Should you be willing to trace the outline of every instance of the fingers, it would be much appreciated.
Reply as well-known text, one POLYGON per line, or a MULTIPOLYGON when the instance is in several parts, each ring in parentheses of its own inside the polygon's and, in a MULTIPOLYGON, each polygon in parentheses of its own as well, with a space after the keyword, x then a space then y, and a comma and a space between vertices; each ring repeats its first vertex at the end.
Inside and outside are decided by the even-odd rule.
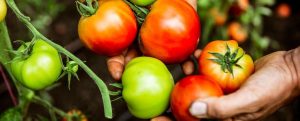
POLYGON ((182 64, 182 69, 185 75, 191 75, 194 71, 194 63, 190 60, 187 61, 182 64))
POLYGON ((120 80, 123 72, 124 70, 124 66, 132 59, 138 56, 138 53, 135 48, 130 48, 130 49, 123 52, 123 54, 117 56, 111 57, 107 59, 107 63, 108 69, 114 80, 120 80))
POLYGON ((185 0, 196 10, 197 10, 197 0, 185 0))
POLYGON ((122 73, 123 73, 125 61, 124 62, 124 57, 123 55, 119 55, 117 56, 111 57, 107 59, 107 63, 108 69, 114 80, 120 80, 121 78, 122 73))
POLYGON ((149 121, 172 121, 169 117, 165 116, 159 116, 157 117, 153 118, 149 121))
POLYGON ((125 65, 131 60, 139 55, 139 54, 135 48, 130 48, 127 53, 125 57, 125 65))
MULTIPOLYGON (((190 60, 188 60, 181 65, 183 71, 185 75, 190 75, 194 72, 195 68, 193 61, 189 59, 190 60)), ((198 59, 201 53, 201 51, 202 50, 198 49, 193 53, 195 54, 193 54, 196 59, 198 59)))
POLYGON ((256 94, 258 93, 250 88, 245 88, 241 89, 236 92, 229 95, 217 98, 218 97, 209 98, 195 101, 191 106, 190 109, 190 113, 194 116, 200 118, 215 118, 224 119, 235 116, 235 115, 247 113, 252 113, 256 112, 261 109, 262 105, 267 101, 256 94))

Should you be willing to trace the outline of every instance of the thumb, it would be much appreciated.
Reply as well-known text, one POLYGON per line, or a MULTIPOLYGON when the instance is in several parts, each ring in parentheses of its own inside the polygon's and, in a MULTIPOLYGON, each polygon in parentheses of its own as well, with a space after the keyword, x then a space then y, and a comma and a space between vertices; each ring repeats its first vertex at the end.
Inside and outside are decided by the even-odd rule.
POLYGON ((258 96, 255 91, 251 91, 249 86, 247 87, 239 90, 232 94, 220 97, 215 97, 203 99, 195 100, 197 101, 193 102, 189 110, 191 114, 192 115, 198 118, 214 118, 223 119, 235 116, 236 115, 244 113, 249 113, 258 111, 262 104, 258 99, 262 99, 257 97, 258 96))

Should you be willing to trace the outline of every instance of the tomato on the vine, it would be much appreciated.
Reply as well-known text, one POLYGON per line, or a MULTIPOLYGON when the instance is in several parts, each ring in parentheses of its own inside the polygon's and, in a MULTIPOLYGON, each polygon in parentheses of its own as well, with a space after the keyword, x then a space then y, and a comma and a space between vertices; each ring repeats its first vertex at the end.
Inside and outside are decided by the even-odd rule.
POLYGON ((211 78, 219 84, 225 93, 230 93, 238 89, 254 71, 254 64, 252 59, 249 55, 245 53, 243 49, 239 47, 237 42, 233 40, 227 41, 217 40, 209 43, 203 49, 199 59, 199 69, 200 73, 207 76, 211 78))
POLYGON ((125 50, 127 49, 129 45, 133 42, 136 36, 137 30, 137 24, 135 16, 133 12, 129 6, 122 0, 108 0, 99 2, 99 7, 95 14, 88 17, 82 16, 79 22, 78 26, 78 30, 79 36, 82 41, 88 48, 97 53, 108 56, 113 56, 121 54, 125 50))
POLYGON ((200 120, 192 116, 189 112, 189 108, 193 101, 200 98, 214 97, 212 96, 218 97, 223 95, 223 93, 220 87, 217 83, 213 81, 209 78, 205 76, 201 75, 191 75, 193 76, 188 76, 182 79, 178 82, 176 84, 172 92, 171 97, 171 108, 172 112, 177 120, 180 121, 198 121, 200 120))
POLYGON ((156 1, 157 0, 129 0, 136 5, 141 6, 146 6, 150 5, 156 1))
MULTIPOLYGON (((30 53, 27 55, 28 57, 16 59, 12 61, 11 66, 12 72, 16 79, 22 83, 24 85, 29 88, 36 90, 42 89, 50 85, 56 81, 60 75, 60 74, 62 70, 62 63, 58 51, 50 45, 45 42, 42 40, 36 40, 32 48, 30 53)), ((25 46, 23 45, 17 50, 20 52, 24 52, 25 50, 25 46)))
POLYGON ((152 118, 157 116, 161 114, 168 108, 169 104, 169 100, 172 89, 174 85, 173 77, 164 64, 159 60, 155 58, 149 57, 139 57, 132 60, 126 65, 122 78, 123 90, 122 95, 128 106, 129 111, 135 116, 139 118, 146 119, 152 118))
POLYGON ((7 8, 5 0, 0 0, 0 22, 3 21, 7 13, 7 8))
MULTIPOLYGON (((71 121, 88 121, 88 120, 85 114, 81 113, 83 112, 77 109, 73 109, 69 111, 68 110, 67 115, 70 117, 71 121)), ((63 116, 62 121, 68 121, 68 117, 64 117, 63 116)))
POLYGON ((175 63, 179 63, 183 61, 189 57, 193 52, 196 49, 199 36, 200 36, 200 23, 198 15, 196 11, 186 1, 182 0, 174 0, 171 2, 168 0, 157 0, 151 7, 150 13, 146 16, 144 23, 142 25, 140 32, 140 39, 141 39, 140 43, 142 50, 145 55, 151 56, 159 59, 166 63, 170 64, 175 63))

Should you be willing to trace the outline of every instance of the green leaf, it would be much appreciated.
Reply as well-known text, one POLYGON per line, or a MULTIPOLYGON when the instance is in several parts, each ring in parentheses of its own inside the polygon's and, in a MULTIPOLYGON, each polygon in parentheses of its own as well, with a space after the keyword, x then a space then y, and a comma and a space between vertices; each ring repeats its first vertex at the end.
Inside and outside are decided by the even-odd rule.
POLYGON ((108 85, 118 88, 121 88, 119 89, 123 88, 123 85, 121 83, 112 83, 108 85))
POLYGON ((275 0, 256 0, 256 4, 259 5, 269 5, 270 6, 274 4, 275 2, 275 0))
POLYGON ((219 59, 208 59, 220 65, 222 65, 224 63, 219 59))
POLYGON ((109 91, 109 93, 111 96, 115 96, 123 94, 122 93, 122 91, 120 90, 116 91, 109 91))
POLYGON ((221 60, 223 60, 224 57, 225 56, 219 53, 211 52, 207 52, 210 54, 211 54, 217 58, 221 60))
POLYGON ((16 107, 12 108, 11 108, 7 110, 3 113, 0 115, 0 121, 22 121, 22 116, 20 108, 16 107))
POLYGON ((252 24, 257 27, 260 26, 261 26, 262 22, 262 18, 259 14, 255 14, 252 21, 252 24))
POLYGON ((272 15, 272 12, 270 8, 264 7, 258 7, 257 9, 259 13, 263 15, 268 16, 272 15))

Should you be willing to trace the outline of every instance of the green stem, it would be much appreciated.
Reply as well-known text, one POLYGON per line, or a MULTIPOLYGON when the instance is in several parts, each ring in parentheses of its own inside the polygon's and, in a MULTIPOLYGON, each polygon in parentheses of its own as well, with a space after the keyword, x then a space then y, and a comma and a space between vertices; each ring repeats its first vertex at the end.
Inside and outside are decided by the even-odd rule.
POLYGON ((110 97, 109 95, 109 91, 105 83, 85 64, 78 58, 74 55, 61 46, 53 42, 41 34, 30 22, 30 21, 29 17, 26 16, 20 12, 20 11, 13 0, 6 0, 6 1, 8 5, 16 15, 19 19, 20 21, 24 23, 33 34, 36 38, 38 38, 42 39, 49 44, 55 48, 61 53, 62 53, 66 55, 77 63, 95 82, 99 89, 102 96, 102 97, 104 108, 105 117, 112 119, 112 110, 110 97))
POLYGON ((53 111, 62 117, 64 117, 68 116, 67 113, 66 113, 63 111, 51 105, 48 101, 44 100, 37 96, 34 96, 32 101, 38 104, 40 104, 49 109, 52 111, 53 111))

